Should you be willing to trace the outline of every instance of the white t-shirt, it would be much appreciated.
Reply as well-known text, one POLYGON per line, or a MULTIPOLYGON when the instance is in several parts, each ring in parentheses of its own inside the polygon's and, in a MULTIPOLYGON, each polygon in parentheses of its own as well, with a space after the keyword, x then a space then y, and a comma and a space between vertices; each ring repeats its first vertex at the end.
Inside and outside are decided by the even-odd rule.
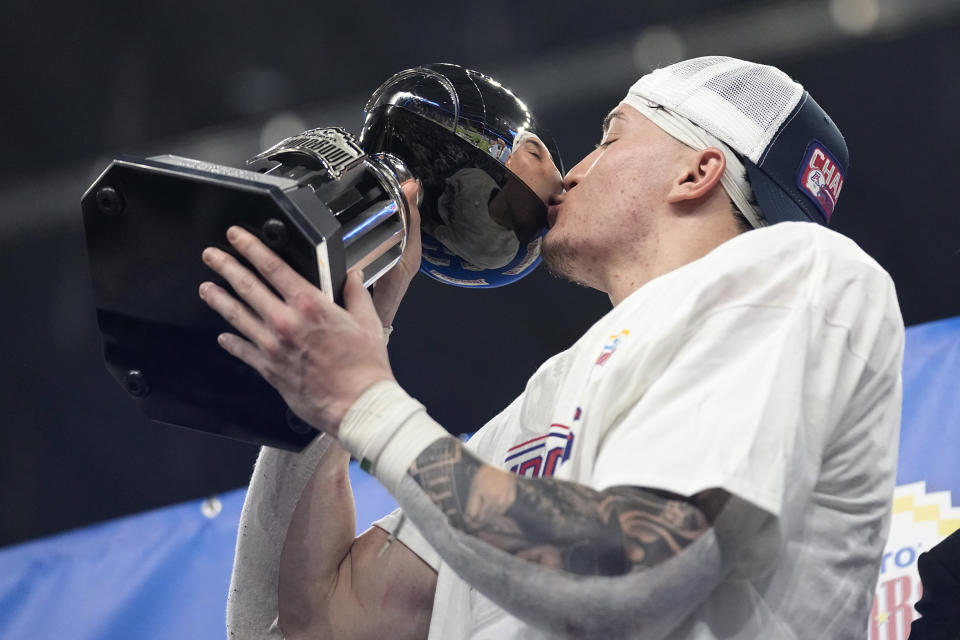
MULTIPOLYGON (((892 281, 887 273, 849 239, 812 223, 783 223, 737 236, 700 259, 647 283, 610 311, 569 349, 545 362, 528 382, 525 392, 470 439, 469 447, 488 463, 529 476, 551 475, 600 489, 621 485, 657 488, 688 496, 709 488, 725 488, 741 508, 746 505, 761 525, 738 529, 738 522, 717 523, 716 530, 735 531, 742 550, 730 575, 669 637, 674 638, 864 638, 888 524, 895 474, 900 415, 903 326, 892 281)), ((430 638, 512 639, 549 637, 501 610, 450 570, 407 521, 397 537, 439 571, 430 638)), ((391 531, 396 521, 395 513, 376 524, 391 531)))

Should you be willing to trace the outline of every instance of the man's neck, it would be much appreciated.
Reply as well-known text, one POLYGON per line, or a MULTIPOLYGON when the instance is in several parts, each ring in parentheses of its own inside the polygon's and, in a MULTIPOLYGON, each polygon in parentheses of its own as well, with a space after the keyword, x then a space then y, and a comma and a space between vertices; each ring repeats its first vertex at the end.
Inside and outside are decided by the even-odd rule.
POLYGON ((648 238, 642 250, 621 261, 613 262, 607 270, 604 289, 608 294, 612 304, 616 306, 632 293, 647 283, 656 278, 697 260, 708 254, 714 249, 739 234, 734 224, 729 225, 694 225, 674 227, 671 232, 648 238))

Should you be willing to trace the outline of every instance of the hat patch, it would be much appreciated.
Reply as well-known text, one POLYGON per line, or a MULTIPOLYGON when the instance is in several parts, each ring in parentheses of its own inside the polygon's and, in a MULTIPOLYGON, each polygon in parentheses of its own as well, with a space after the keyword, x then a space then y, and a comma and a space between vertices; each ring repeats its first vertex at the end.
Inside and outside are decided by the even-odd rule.
POLYGON ((810 197, 829 222, 843 185, 844 178, 841 166, 833 155, 818 141, 814 140, 809 144, 797 176, 797 184, 801 191, 810 197))

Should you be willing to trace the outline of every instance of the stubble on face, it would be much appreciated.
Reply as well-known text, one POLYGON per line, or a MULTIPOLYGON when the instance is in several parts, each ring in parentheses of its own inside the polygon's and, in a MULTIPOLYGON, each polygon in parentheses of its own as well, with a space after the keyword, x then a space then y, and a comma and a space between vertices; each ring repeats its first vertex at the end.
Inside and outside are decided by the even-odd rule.
POLYGON ((555 241, 545 239, 541 246, 541 257, 549 273, 555 277, 582 286, 591 286, 584 279, 576 277, 576 267, 581 260, 578 260, 579 252, 572 244, 568 238, 560 238, 555 241))

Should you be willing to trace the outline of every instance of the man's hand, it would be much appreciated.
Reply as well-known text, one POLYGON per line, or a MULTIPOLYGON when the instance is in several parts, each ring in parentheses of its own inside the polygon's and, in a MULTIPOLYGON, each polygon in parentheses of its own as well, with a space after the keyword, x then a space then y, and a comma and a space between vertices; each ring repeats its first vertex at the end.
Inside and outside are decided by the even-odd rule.
POLYGON ((370 296, 363 286, 360 271, 350 271, 344 289, 345 310, 323 296, 322 292, 292 269, 254 236, 239 227, 231 227, 227 233, 228 242, 280 293, 278 298, 264 283, 229 254, 211 246, 202 253, 203 261, 225 279, 248 306, 220 287, 210 282, 200 284, 199 296, 247 339, 230 333, 221 334, 217 341, 228 352, 254 368, 279 392, 292 410, 304 421, 335 436, 346 411, 365 390, 376 382, 393 379, 383 338, 381 321, 370 296))
POLYGON ((408 203, 409 214, 407 240, 401 260, 375 283, 373 290, 373 302, 384 327, 391 326, 400 303, 408 288, 411 281, 420 268, 422 248, 420 230, 420 217, 417 201, 418 192, 420 188, 416 182, 409 181, 401 185, 408 203))

